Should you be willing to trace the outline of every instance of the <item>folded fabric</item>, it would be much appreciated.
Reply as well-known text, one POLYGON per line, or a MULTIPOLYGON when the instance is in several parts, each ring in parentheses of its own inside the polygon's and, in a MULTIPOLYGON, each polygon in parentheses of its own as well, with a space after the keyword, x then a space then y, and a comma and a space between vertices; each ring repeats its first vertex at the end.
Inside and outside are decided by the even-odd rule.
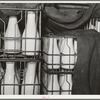
MULTIPOLYGON (((92 63, 91 60, 92 58, 93 60, 93 53, 97 51, 94 51, 96 40, 96 38, 98 34, 97 32, 92 30, 93 31, 89 30, 87 31, 83 31, 81 32, 80 30, 80 34, 83 34, 77 37, 77 49, 78 47, 77 51, 78 49, 77 54, 78 58, 77 59, 77 63, 76 63, 73 75, 73 81, 72 94, 92 94, 92 91, 91 91, 94 87, 95 86, 90 84, 95 80, 93 76, 90 80, 90 78, 92 74, 92 73, 96 73, 96 68, 99 66, 91 66, 91 63, 95 64, 96 63, 98 62, 93 61, 92 63), (91 68, 92 67, 94 68, 91 68)), ((96 91, 93 91, 93 95, 95 92, 96 91)), ((99 58, 98 60, 100 60, 99 58)), ((100 74, 99 72, 98 74, 100 74)))
POLYGON ((55 6, 46 6, 45 8, 45 12, 48 17, 53 20, 59 23, 71 23, 76 21, 81 18, 84 12, 82 8, 80 11, 79 9, 76 13, 74 9, 72 10, 67 10, 64 12, 62 12, 54 7, 55 6))
MULTIPOLYGON (((90 71, 89 69, 90 77, 89 78, 90 82, 90 86, 91 94, 97 94, 95 95, 100 94, 100 35, 96 37, 96 40, 95 45, 91 59, 90 66, 90 71)), ((99 32, 99 34, 100 34, 100 33, 99 32)))
POLYGON ((0 32, 3 32, 4 30, 4 25, 6 25, 8 22, 8 16, 4 14, 4 13, 0 11, 0 32), (5 22, 6 23, 4 23, 4 22, 5 22))
POLYGON ((95 7, 92 13, 91 17, 94 18, 100 18, 100 3, 98 3, 95 7))
POLYGON ((56 21, 60 21, 64 22, 67 17, 63 18, 65 17, 63 17, 63 15, 62 15, 54 10, 53 12, 53 7, 51 11, 50 9, 46 11, 50 11, 45 13, 48 15, 48 21, 46 22, 46 26, 53 27, 53 28, 57 27, 58 29, 62 29, 60 28, 65 29, 74 29, 78 28, 86 23, 89 19, 91 15, 94 8, 95 8, 96 4, 91 4, 88 10, 84 12, 83 16, 78 20, 72 23, 67 23, 67 21, 69 20, 70 22, 70 14, 69 16, 67 14, 64 16, 67 16, 69 17, 68 18, 68 19, 66 19, 67 20, 66 23, 63 23, 63 24, 56 21), (56 16, 55 18, 53 17, 56 16), (57 17, 58 16, 60 17, 57 17))

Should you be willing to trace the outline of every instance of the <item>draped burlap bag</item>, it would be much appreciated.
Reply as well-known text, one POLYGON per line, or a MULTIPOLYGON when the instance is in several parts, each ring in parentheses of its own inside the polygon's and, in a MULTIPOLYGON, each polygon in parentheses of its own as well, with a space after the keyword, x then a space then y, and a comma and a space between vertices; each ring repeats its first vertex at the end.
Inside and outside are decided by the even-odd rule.
POLYGON ((66 11, 65 9, 65 12, 62 12, 53 5, 46 5, 45 7, 45 11, 44 12, 46 16, 47 14, 48 20, 46 26, 47 24, 47 26, 55 28, 56 26, 59 30, 59 28, 66 29, 74 29, 78 28, 88 21, 91 16, 92 13, 96 5, 97 4, 90 4, 89 8, 87 10, 83 9, 79 9, 78 11, 74 12, 76 10, 74 9, 67 11, 69 10, 66 11))

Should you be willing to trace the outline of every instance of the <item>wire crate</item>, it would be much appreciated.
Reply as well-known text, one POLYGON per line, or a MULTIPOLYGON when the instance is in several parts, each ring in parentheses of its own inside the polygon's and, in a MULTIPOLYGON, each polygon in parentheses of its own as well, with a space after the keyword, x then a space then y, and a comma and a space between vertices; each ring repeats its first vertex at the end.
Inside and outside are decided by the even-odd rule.
POLYGON ((8 95, 6 94, 15 95, 35 95, 33 94, 38 95, 40 94, 40 88, 41 84, 40 80, 41 62, 39 61, 32 62, 30 63, 35 63, 37 64, 36 67, 35 72, 33 71, 35 75, 33 78, 34 78, 34 82, 29 84, 30 83, 26 83, 25 78, 26 74, 28 73, 27 68, 31 66, 27 66, 28 62, 29 63, 31 62, 29 61, 21 61, 13 62, 9 61, 11 62, 7 61, 5 62, 3 61, 0 62, 1 63, 0 70, 0 74, 1 72, 0 77, 0 84, 1 82, 0 87, 1 88, 0 91, 1 89, 0 94, 3 95, 8 95), (7 75, 6 71, 6 67, 7 63, 14 63, 15 71, 14 75, 13 77, 13 73, 11 73, 13 78, 14 82, 11 82, 14 84, 12 84, 8 82, 8 84, 5 84, 5 76, 7 75), (5 94, 5 90, 8 88, 9 90, 9 88, 12 89, 13 87, 13 92, 8 93, 6 92, 5 94), (25 91, 28 91, 28 86, 30 88, 31 86, 31 89, 34 89, 30 92, 32 93, 28 93, 25 91), (17 82, 16 84, 16 80, 17 78, 17 82))
MULTIPOLYGON (((0 49, 0 94, 3 95, 8 95, 6 94, 13 95, 31 95, 40 94, 41 84, 40 80, 41 68, 41 10, 42 12, 40 5, 37 9, 33 9, 11 8, 0 8, 0 10, 20 11, 18 12, 20 12, 17 16, 13 16, 17 18, 17 22, 16 22, 14 27, 11 25, 9 25, 10 29, 8 29, 9 20, 8 23, 8 24, 1 18, 0 17, 0 22, 4 23, 3 24, 3 31, 1 31, 0 38, 0 44, 1 42, 0 49), (27 36, 27 34, 33 32, 28 29, 27 30, 28 21, 27 23, 28 17, 28 12, 34 12, 35 16, 34 20, 36 24, 35 33, 35 37, 27 36), (28 71, 31 66, 34 70, 33 69, 34 75, 34 79, 32 83, 31 80, 29 84, 29 79, 28 82, 25 83, 25 77, 29 77, 27 75, 27 69, 28 71), (9 70, 11 65, 12 66, 14 67, 13 72, 15 73, 13 73, 9 71, 11 78, 13 78, 13 79, 12 83, 6 80, 5 75, 7 78, 7 65, 9 70), (18 29, 17 30, 18 26, 20 31, 20 36, 17 35, 18 29), (31 43, 35 44, 30 47, 31 49, 27 48, 29 47, 31 43), (31 92, 27 93, 27 92, 29 89, 30 87, 31 92), (11 35, 6 35, 7 32, 11 35), (24 45, 24 50, 23 47, 23 43, 24 45), (14 30, 13 32, 11 31, 14 30), (15 34, 13 35, 10 34, 15 34), (37 36, 38 33, 38 38, 37 36), (23 87, 23 92, 22 90, 23 87), (23 35, 24 33, 24 37, 23 35), (34 46, 34 50, 33 48, 34 46), (16 81, 17 79, 17 83, 16 81)), ((32 78, 31 75, 30 78, 32 78)), ((10 78, 9 76, 8 78, 10 78)), ((29 29, 29 26, 28 27, 29 29)), ((34 30, 34 27, 33 28, 34 30)), ((31 72, 32 74, 32 71, 31 72)))
POLYGON ((72 87, 73 83, 72 78, 75 65, 77 61, 77 39, 76 37, 68 36, 60 36, 52 35, 50 36, 43 36, 43 56, 42 73, 42 80, 41 78, 42 84, 42 88, 43 86, 42 92, 43 94, 54 95, 71 95, 72 93, 72 87))
MULTIPOLYGON (((20 12, 19 16, 18 14, 19 20, 15 23, 14 28, 15 28, 14 33, 15 31, 14 36, 11 36, 11 33, 8 37, 8 34, 6 37, 5 33, 7 33, 6 30, 7 30, 7 26, 5 22, 5 21, 0 18, 0 20, 3 24, 4 25, 4 29, 2 33, 0 34, 2 35, 1 38, 2 47, 0 51, 4 56, 6 53, 10 54, 8 53, 13 54, 21 54, 19 55, 23 57, 28 56, 27 52, 28 53, 32 53, 33 54, 29 54, 29 56, 37 56, 37 53, 41 54, 39 53, 42 51, 38 50, 38 52, 36 49, 37 41, 41 41, 41 9, 27 9, 11 8, 0 8, 2 10, 6 10, 8 9, 16 11, 19 10, 20 12), (37 39, 37 33, 36 34, 34 37, 27 36, 28 32, 27 34, 27 29, 28 31, 26 24, 27 26, 27 13, 28 11, 32 11, 35 12, 35 13, 36 17, 35 15, 36 28, 36 32, 38 32, 39 33, 39 37, 37 39), (27 41, 31 41, 35 43, 34 46, 35 50, 34 48, 34 51, 30 50, 28 52, 26 44, 27 46, 27 41), (14 45, 13 49, 5 48, 6 43, 4 42, 10 42, 8 41, 13 41, 12 45, 13 44, 14 45), (20 26, 19 28, 21 32, 20 33, 21 35, 19 36, 17 36, 17 31, 16 31, 17 29, 16 28, 18 23, 18 27, 20 24, 21 22, 21 25, 24 25, 24 30, 22 30, 23 28, 23 26, 20 26), (20 50, 15 49, 17 48, 17 47, 16 43, 17 41, 20 42, 20 50), (24 47, 25 49, 24 51, 21 44, 24 40, 25 44, 24 42, 25 47, 24 47), (23 35, 24 33, 24 36, 21 36, 23 35), (32 41, 33 40, 35 41, 32 41)), ((40 43, 40 47, 41 49, 41 45, 40 43)), ((12 30, 10 29, 9 29, 10 31, 12 30)), ((12 27, 11 25, 10 28, 12 27)), ((29 33, 31 32, 30 30, 29 33)), ((28 45, 30 45, 29 43, 28 45)))

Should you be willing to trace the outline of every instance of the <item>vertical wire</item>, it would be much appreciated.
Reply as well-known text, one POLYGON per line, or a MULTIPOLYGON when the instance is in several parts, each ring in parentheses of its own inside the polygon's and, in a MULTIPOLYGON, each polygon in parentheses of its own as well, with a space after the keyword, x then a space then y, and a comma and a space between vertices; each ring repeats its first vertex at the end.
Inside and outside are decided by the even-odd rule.
POLYGON ((45 93, 48 94, 48 90, 49 82, 49 77, 48 73, 44 71, 44 74, 47 74, 45 79, 45 83, 47 80, 47 85, 44 86, 46 86, 45 93))
MULTIPOLYGON (((42 13, 41 12, 41 7, 40 5, 39 17, 39 39, 40 43, 39 41, 40 45, 40 49, 42 49, 41 42, 40 37, 41 39, 41 19, 42 21, 41 16, 42 13)), ((40 83, 41 85, 41 81, 40 81, 42 76, 41 75, 41 62, 38 64, 40 65, 39 68, 40 71, 38 72, 40 72, 39 77, 39 85, 40 83)), ((41 55, 41 50, 40 50, 39 54, 41 57, 42 53, 41 55)), ((39 88, 41 91, 41 86, 40 84, 40 88, 39 88)))
POLYGON ((23 93, 25 96, 25 85, 26 87, 25 83, 26 71, 27 67, 26 69, 26 61, 24 61, 24 67, 23 72, 24 70, 23 77, 23 81, 24 89, 24 93, 23 93))
MULTIPOLYGON (((60 49, 60 67, 59 71, 61 71, 62 63, 62 52, 61 54, 62 51, 60 49)), ((60 89, 60 95, 62 91, 61 85, 59 83, 60 89)), ((61 39, 60 43, 61 42, 63 38, 59 38, 61 39)), ((59 77, 61 77, 61 74, 59 74, 59 77)), ((61 45, 62 45, 62 44, 61 43, 61 45)), ((61 46, 60 45, 60 47, 61 47, 61 46)))
POLYGON ((75 43, 76 39, 74 37, 74 64, 75 66, 76 54, 75 47, 75 43))
MULTIPOLYGON (((55 39, 53 36, 52 48, 52 70, 54 70, 53 66, 54 64, 54 55, 55 57, 54 50, 54 41, 55 43, 54 39, 55 39)), ((54 92, 53 88, 54 86, 53 87, 54 83, 53 85, 54 81, 54 75, 52 75, 52 95, 54 92)))
MULTIPOLYGON (((60 53, 61 51, 61 59, 60 64, 62 64, 61 66, 63 66, 62 58, 62 56, 64 56, 62 52, 62 47, 60 53)), ((60 87, 61 91, 60 89, 60 95, 63 91, 62 86, 60 82, 60 87)), ((64 39, 66 38, 62 38, 61 43, 62 46, 62 41, 66 40, 64 39)), ((60 77, 63 75, 65 74, 60 74, 60 77)), ((60 70, 63 72, 64 72, 64 70, 60 70)), ((62 68, 63 67, 61 67, 61 68, 62 68)), ((61 80, 60 81, 61 83, 61 80)))
MULTIPOLYGON (((11 40, 14 41, 14 58, 15 58, 15 53, 16 53, 16 50, 17 48, 16 48, 16 42, 17 42, 16 34, 17 35, 17 29, 16 28, 17 27, 17 23, 15 24, 15 27, 14 27, 15 28, 14 31, 15 31, 14 37, 11 37, 11 40)), ((14 74, 14 84, 13 85, 14 85, 13 94, 15 94, 15 84, 17 84, 15 83, 15 74, 14 74)), ((14 63, 14 69, 16 67, 14 63)), ((11 50, 13 54, 13 50, 11 50)), ((15 63, 15 62, 14 62, 15 63)))
MULTIPOLYGON (((25 54, 24 58, 26 58, 26 51, 27 53, 26 48, 26 39, 27 27, 26 28, 27 24, 26 26, 27 22, 26 24, 27 18, 27 13, 25 9, 25 31, 24 29, 25 33, 25 37, 24 38, 25 42, 25 46, 24 44, 25 48, 24 54, 25 54)), ((26 61, 24 61, 24 74, 23 79, 24 83, 23 81, 24 89, 24 96, 25 94, 25 85, 26 87, 25 83, 26 71, 27 67, 26 69, 27 65, 26 67, 26 61)))
MULTIPOLYGON (((46 91, 48 95, 48 93, 49 81, 50 78, 48 72, 49 69, 48 68, 49 64, 48 66, 48 61, 46 58, 48 59, 49 57, 49 54, 47 54, 47 50, 46 50, 45 54, 46 52, 45 57, 46 55, 45 60, 45 62, 47 61, 47 63, 47 64, 45 64, 45 65, 47 69, 47 91, 46 91)), ((50 46, 50 38, 46 37, 44 37, 47 38, 49 40, 49 44, 50 46)), ((46 40, 45 38, 45 40, 44 42, 48 43, 46 41, 46 40)), ((49 48, 49 46, 47 47, 49 48)), ((49 50, 50 49, 48 49, 48 50, 49 50)), ((44 71, 44 73, 45 73, 45 72, 44 71)))
MULTIPOLYGON (((3 81, 3 96, 5 92, 5 86, 7 85, 4 85, 5 81, 5 76, 4 74, 3 81)), ((6 67, 7 69, 7 66, 6 67)))
MULTIPOLYGON (((33 93, 34 95, 35 87, 35 80, 36 74, 35 75, 33 83, 34 81, 33 85, 32 89, 33 87, 33 93)), ((36 70, 34 71, 36 72, 36 70)), ((34 63, 35 63, 35 62, 34 61, 34 63)), ((36 65, 37 65, 37 64, 36 63, 36 65)), ((37 69, 37 66, 36 67, 37 69)))
MULTIPOLYGON (((15 79, 16 77, 14 73, 14 83, 12 87, 14 86, 13 93, 14 95, 15 93, 15 86, 16 82, 15 84, 15 79)), ((14 64, 14 68, 17 67, 15 65, 15 61, 14 64)), ((15 71, 16 70, 14 70, 14 71, 15 71)))
POLYGON ((52 47, 52 69, 54 69, 53 65, 54 63, 54 55, 55 57, 54 50, 54 40, 55 38, 53 36, 52 40, 53 38, 52 47))
POLYGON ((52 75, 52 90, 49 91, 52 91, 52 96, 54 91, 53 90, 54 85, 53 87, 54 83, 53 85, 53 80, 54 76, 53 78, 54 75, 52 73, 51 77, 52 75))
MULTIPOLYGON (((3 71, 2 66, 0 61, 0 84, 2 84, 2 75, 3 71)), ((2 33, 0 33, 0 50, 1 48, 1 38, 2 40, 1 35, 2 33)), ((1 87, 3 85, 0 85, 0 89, 1 87)), ((1 90, 0 93, 1 95, 1 90)))
POLYGON ((36 55, 37 50, 36 52, 37 39, 37 35, 38 33, 37 28, 38 16, 38 11, 35 11, 35 22, 36 28, 35 26, 36 30, 35 36, 33 40, 35 39, 34 43, 35 41, 35 53, 33 50, 35 57, 36 55))
POLYGON ((33 95, 35 90, 36 84, 35 82, 36 80, 37 69, 37 62, 35 62, 36 64, 36 68, 35 71, 36 69, 35 73, 36 72, 34 79, 33 88, 33 95))
POLYGON ((38 93, 40 93, 40 84, 39 86, 40 82, 40 62, 38 62, 38 66, 37 77, 37 81, 38 93))
POLYGON ((25 46, 24 44, 25 48, 25 51, 24 52, 26 57, 27 50, 26 52, 26 40, 27 28, 27 24, 26 26, 27 22, 26 23, 27 19, 27 14, 26 13, 27 13, 25 9, 25 36, 24 38, 25 42, 25 46))
POLYGON ((38 74, 37 80, 38 79, 39 92, 40 94, 40 87, 41 81, 40 81, 41 69, 41 62, 37 62, 39 63, 38 74))
MULTIPOLYGON (((21 83, 22 75, 23 75, 21 70, 22 68, 22 62, 20 60, 20 63, 19 74, 20 79, 19 80, 20 85, 19 86, 19 90, 20 92, 22 87, 21 83)), ((20 93, 19 92, 19 94, 20 94, 20 93)))
MULTIPOLYGON (((68 57, 69 61, 69 71, 70 69, 70 64, 71 57, 70 53, 71 55, 70 51, 71 53, 71 49, 69 45, 68 44, 69 41, 68 40, 69 39, 71 38, 67 38, 67 47, 68 45, 69 51, 68 49, 69 52, 69 56, 68 54, 69 58, 68 57)), ((66 80, 69 86, 68 88, 70 89, 70 84, 67 79, 68 79, 68 73, 67 76, 66 80)), ((68 93, 69 95, 69 91, 68 89, 68 93)))
MULTIPOLYGON (((5 21, 0 18, 0 19, 4 26, 4 38, 2 38, 5 43, 5 32, 6 28, 5 30, 6 26, 6 25, 5 21)), ((1 85, 2 83, 3 91, 3 96, 4 94, 4 89, 5 85, 4 87, 5 79, 5 75, 4 73, 3 79, 1 85)), ((5 48, 5 44, 4 42, 3 52, 4 50, 3 55, 5 55, 5 50, 4 46, 5 48)), ((4 59, 4 56, 3 57, 4 59)))
MULTIPOLYGON (((39 41, 40 45, 40 48, 42 48, 41 43, 41 38, 40 40, 41 37, 41 33, 42 35, 41 30, 41 24, 42 26, 41 22, 42 18, 41 19, 42 14, 41 9, 43 8, 40 8, 39 16, 40 14, 39 19, 39 37, 40 43, 39 41)), ((41 57, 41 53, 39 54, 41 57)), ((41 50, 39 51, 41 52, 41 50)))
MULTIPOLYGON (((47 93, 48 94, 49 81, 50 79, 48 72, 48 63, 44 65, 47 67, 47 73, 45 71, 43 72, 47 74, 47 77, 46 76, 47 80, 47 87, 45 90, 47 93), (46 90, 47 89, 47 92, 46 90)), ((46 53, 45 63, 46 61, 46 57, 48 59, 49 58, 49 54, 47 54, 46 53)), ((50 46, 50 38, 46 37, 45 38, 47 38, 49 40, 49 44, 50 46)), ((46 39, 45 40, 44 42, 46 42, 46 39)), ((47 47, 49 48, 49 46, 47 47)), ((47 49, 46 52, 47 53, 47 49)), ((48 60, 47 59, 47 61, 48 61, 48 60)))

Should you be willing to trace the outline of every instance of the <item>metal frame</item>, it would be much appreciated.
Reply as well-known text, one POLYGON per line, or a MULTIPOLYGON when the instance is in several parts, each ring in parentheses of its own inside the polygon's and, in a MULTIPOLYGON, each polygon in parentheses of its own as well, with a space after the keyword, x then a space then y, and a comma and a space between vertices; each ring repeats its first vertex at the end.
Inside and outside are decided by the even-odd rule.
MULTIPOLYGON (((4 87, 5 86, 19 86, 20 90, 22 85, 21 83, 24 78, 23 78, 25 74, 25 71, 24 70, 26 66, 26 63, 31 61, 32 62, 38 62, 38 64, 41 63, 41 59, 42 59, 41 55, 41 51, 37 52, 40 54, 37 56, 38 55, 33 56, 29 56, 21 54, 22 52, 26 52, 28 51, 24 51, 20 50, 20 53, 16 54, 7 54, 5 49, 3 48, 1 48, 0 51, 1 55, 0 56, 0 64, 2 61, 3 65, 2 63, 3 68, 5 65, 4 63, 7 62, 14 62, 19 63, 19 70, 18 68, 15 74, 15 76, 18 76, 19 73, 18 81, 20 83, 16 84, 0 84, 0 85, 4 87)), ((22 13, 25 12, 25 26, 26 24, 26 12, 30 10, 33 11, 38 11, 39 15, 38 19, 39 21, 39 27, 38 25, 40 37, 41 37, 41 13, 42 15, 41 10, 42 12, 41 7, 38 8, 40 9, 31 9, 15 8, 0 8, 0 10, 6 10, 8 9, 13 10, 17 10, 21 11, 21 18, 20 19, 16 24, 20 23, 23 18, 23 14, 22 13)), ((9 39, 7 40, 11 40, 15 39, 13 40, 17 39, 16 40, 20 39, 18 40, 27 39, 32 39, 36 40, 39 39, 41 42, 41 38, 24 38, 20 37, 21 38, 12 37, 14 38, 10 37, 6 38, 7 37, 1 37, 0 40, 5 41, 3 40, 9 39)), ((34 84, 36 83, 32 84, 23 84, 23 86, 31 86, 31 85, 35 86, 39 85, 37 86, 41 86, 40 77, 39 79, 39 84, 34 84)), ((4 77, 5 73, 5 68, 2 69, 4 69, 4 72, 1 71, 1 67, 0 69, 0 72, 2 76, 1 77, 0 83, 1 83, 4 77)), ((4 34, 6 30, 6 26, 5 21, 3 21, 0 17, 0 21, 2 21, 4 25, 4 34)), ((42 69, 38 67, 37 71, 38 70, 39 71, 42 69)), ((19 94, 21 94, 21 91, 19 91, 19 94)), ((30 51, 30 52, 34 52, 32 51, 30 51)), ((15 93, 14 91, 13 95, 15 93)), ((35 52, 36 52, 38 51, 34 51, 35 52)), ((13 51, 12 49, 11 51, 13 51)), ((34 96, 34 93, 33 94, 34 96)))

